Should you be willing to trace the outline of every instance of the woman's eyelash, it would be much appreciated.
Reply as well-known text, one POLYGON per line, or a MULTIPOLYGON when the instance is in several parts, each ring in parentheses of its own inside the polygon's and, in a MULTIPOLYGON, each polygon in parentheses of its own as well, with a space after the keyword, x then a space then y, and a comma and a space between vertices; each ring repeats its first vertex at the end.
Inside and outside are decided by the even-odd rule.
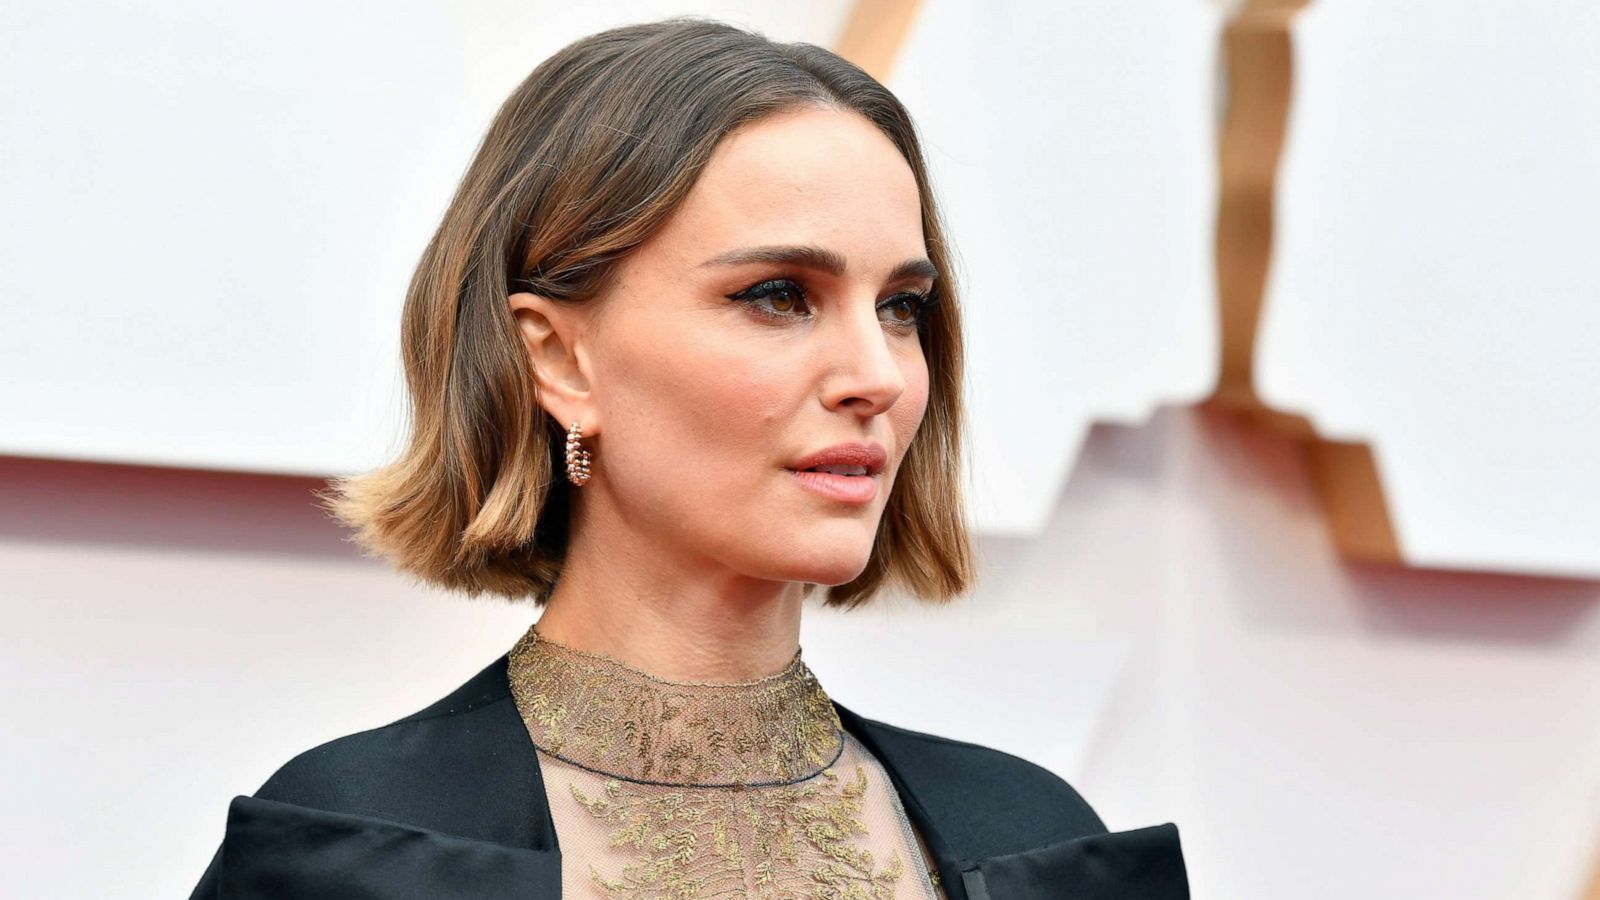
POLYGON ((787 291, 795 296, 802 305, 806 303, 805 289, 799 283, 791 279, 781 278, 763 281, 746 288, 734 294, 729 295, 729 299, 745 302, 757 311, 772 318, 787 319, 800 317, 793 314, 767 309, 760 306, 756 302, 787 291))
POLYGON ((885 303, 891 303, 909 298, 915 304, 914 315, 912 323, 919 327, 923 325, 931 315, 939 300, 937 292, 931 290, 927 292, 915 291, 907 291, 898 293, 890 297, 885 303))
MULTIPOLYGON (((760 314, 769 318, 782 320, 802 318, 809 314, 797 314, 772 310, 761 306, 757 301, 786 292, 792 294, 803 306, 806 302, 805 288, 797 281, 787 278, 779 278, 762 281, 733 294, 728 295, 729 299, 745 302, 760 314)), ((921 327, 939 301, 937 292, 903 291, 891 296, 879 305, 879 309, 898 303, 909 301, 914 304, 914 318, 895 324, 903 328, 921 327)))

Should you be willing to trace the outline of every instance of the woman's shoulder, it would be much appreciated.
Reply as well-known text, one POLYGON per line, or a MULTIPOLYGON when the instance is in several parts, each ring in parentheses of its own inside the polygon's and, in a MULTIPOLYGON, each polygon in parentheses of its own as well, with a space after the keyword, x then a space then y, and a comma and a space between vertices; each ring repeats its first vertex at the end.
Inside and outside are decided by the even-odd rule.
POLYGON ((970 831, 974 853, 981 853, 983 846, 1009 844, 1023 837, 1010 832, 1025 830, 1045 841, 1107 832, 1106 826, 1080 792, 1062 776, 1022 756, 983 744, 917 730, 862 716, 835 703, 842 720, 880 760, 892 768, 930 815, 958 830, 970 831))
POLYGON ((950 857, 962 860, 961 876, 970 896, 1015 897, 1055 896, 1061 885, 1073 885, 1075 897, 1137 897, 1143 900, 1188 900, 1187 873, 1177 827, 1172 822, 1112 833, 1078 791, 1061 776, 1028 759, 987 745, 918 731, 857 715, 835 703, 845 724, 897 775, 908 798, 934 826, 950 857))
POLYGON ((539 786, 531 755, 511 752, 527 739, 497 666, 504 666, 503 659, 490 664, 464 684, 432 704, 388 724, 343 735, 301 751, 279 766, 256 791, 253 797, 344 814, 374 817, 484 840, 516 840, 526 826, 526 808, 539 786))
POLYGON ((515 873, 527 884, 548 876, 549 861, 534 850, 537 821, 527 812, 544 799, 529 755, 513 752, 525 735, 506 688, 504 655, 447 695, 412 714, 381 726, 345 734, 298 752, 277 768, 251 796, 237 795, 230 804, 224 839, 191 895, 191 900, 217 900, 226 867, 233 883, 264 877, 276 885, 272 896, 391 896, 400 889, 356 891, 353 879, 403 886, 408 896, 464 896, 468 893, 428 892, 426 872, 455 872, 466 857, 488 868, 499 867, 501 881, 515 873), (350 866, 351 839, 362 846, 361 866, 350 866), (285 884, 318 886, 298 893, 275 889, 285 884), (303 843, 302 852, 287 855, 282 848, 303 843), (451 865, 433 865, 447 855, 451 865))

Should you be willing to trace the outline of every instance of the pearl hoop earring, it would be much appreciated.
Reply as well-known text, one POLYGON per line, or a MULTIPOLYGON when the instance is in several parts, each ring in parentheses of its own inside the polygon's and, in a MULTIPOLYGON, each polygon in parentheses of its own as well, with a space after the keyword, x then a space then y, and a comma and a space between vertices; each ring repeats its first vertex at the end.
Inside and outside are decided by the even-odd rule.
POLYGON ((568 480, 580 487, 590 478, 590 465, 591 455, 589 450, 582 448, 579 439, 581 435, 579 423, 575 421, 570 425, 567 435, 565 454, 568 480))

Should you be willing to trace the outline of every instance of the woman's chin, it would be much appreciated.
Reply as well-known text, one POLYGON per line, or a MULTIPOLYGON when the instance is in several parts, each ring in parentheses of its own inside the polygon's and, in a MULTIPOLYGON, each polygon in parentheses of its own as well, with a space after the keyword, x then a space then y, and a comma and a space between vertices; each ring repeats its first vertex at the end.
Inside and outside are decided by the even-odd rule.
POLYGON ((792 557, 784 561, 783 567, 789 572, 783 580, 814 583, 826 586, 834 586, 850 582, 860 575, 865 569, 870 557, 870 544, 858 551, 852 549, 847 553, 837 547, 811 554, 805 554, 800 560, 792 557))

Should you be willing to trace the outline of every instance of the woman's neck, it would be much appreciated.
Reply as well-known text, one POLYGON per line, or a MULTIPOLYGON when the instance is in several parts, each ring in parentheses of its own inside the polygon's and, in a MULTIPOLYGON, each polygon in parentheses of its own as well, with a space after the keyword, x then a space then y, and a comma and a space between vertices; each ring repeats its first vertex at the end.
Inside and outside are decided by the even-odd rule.
POLYGON ((641 566, 637 555, 626 553, 594 553, 577 544, 571 547, 559 581, 538 622, 538 631, 553 641, 617 659, 660 678, 685 681, 743 681, 781 672, 798 650, 802 599, 800 583, 767 581, 728 573, 727 569, 707 563, 698 569, 671 558, 652 560, 657 565, 641 566))

